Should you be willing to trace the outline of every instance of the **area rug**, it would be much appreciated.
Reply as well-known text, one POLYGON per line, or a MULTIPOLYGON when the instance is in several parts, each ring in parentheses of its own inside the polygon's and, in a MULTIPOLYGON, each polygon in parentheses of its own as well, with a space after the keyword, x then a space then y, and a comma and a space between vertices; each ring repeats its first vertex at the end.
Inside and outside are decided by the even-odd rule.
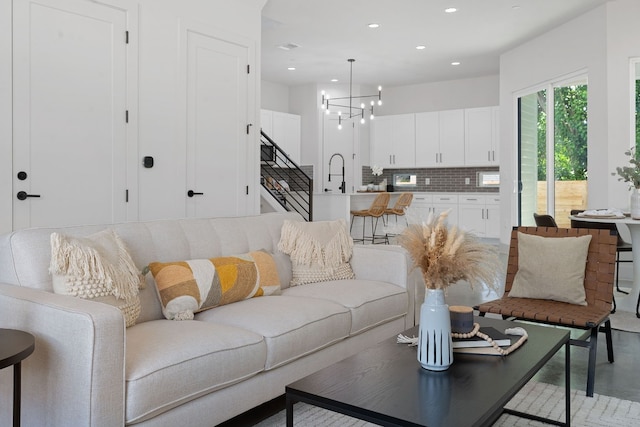
MULTIPOLYGON (((610 397, 596 394, 591 398, 585 396, 584 391, 572 390, 571 399, 572 426, 581 427, 628 427, 640 425, 640 403, 610 397)), ((509 403, 507 407, 516 410, 533 414, 552 419, 564 421, 564 409, 565 399, 564 388, 534 381, 530 381, 509 403)), ((349 427, 376 426, 369 423, 303 403, 296 403, 294 407, 294 417, 295 425, 299 427, 349 427)), ((509 415, 502 415, 494 425, 503 427, 512 426, 546 426, 546 424, 509 415)), ((256 427, 281 427, 286 425, 285 411, 282 411, 256 425, 256 427)))
POLYGON ((640 318, 637 317, 635 313, 620 310, 616 310, 616 312, 610 315, 611 325, 613 329, 630 332, 640 333, 640 318))

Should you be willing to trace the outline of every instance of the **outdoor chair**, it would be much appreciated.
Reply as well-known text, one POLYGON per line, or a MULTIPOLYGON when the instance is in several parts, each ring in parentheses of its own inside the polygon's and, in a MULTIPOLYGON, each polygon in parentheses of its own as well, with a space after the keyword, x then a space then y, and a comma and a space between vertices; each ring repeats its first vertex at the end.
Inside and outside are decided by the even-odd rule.
POLYGON ((378 194, 368 209, 358 210, 351 210, 350 212, 352 216, 350 229, 352 231, 356 216, 362 218, 362 239, 354 239, 354 242, 360 242, 371 241, 372 244, 375 244, 378 238, 388 245, 389 241, 387 233, 378 236, 376 233, 378 221, 384 214, 390 199, 390 194, 387 192, 383 192, 378 194), (371 236, 366 236, 365 231, 366 218, 371 218, 371 236))
MULTIPOLYGON (((610 363, 614 363, 610 318, 613 289, 613 282, 617 233, 611 230, 578 228, 526 227, 514 227, 511 236, 505 287, 505 292, 502 298, 481 304, 476 307, 483 317, 487 312, 499 315, 506 319, 532 321, 546 324, 563 326, 585 331, 579 336, 570 340, 570 344, 589 348, 586 396, 593 396, 594 388, 598 332, 605 332, 608 358, 610 363), (519 265, 519 253, 518 232, 526 234, 552 238, 592 235, 588 248, 584 279, 584 288, 587 305, 580 305, 548 299, 513 297, 509 296, 519 265)), ((540 269, 550 269, 551 265, 540 265, 540 269)), ((560 264, 566 261, 560 257, 560 264)), ((521 351, 527 351, 525 346, 521 351)), ((523 265, 528 261, 522 260, 523 265)))

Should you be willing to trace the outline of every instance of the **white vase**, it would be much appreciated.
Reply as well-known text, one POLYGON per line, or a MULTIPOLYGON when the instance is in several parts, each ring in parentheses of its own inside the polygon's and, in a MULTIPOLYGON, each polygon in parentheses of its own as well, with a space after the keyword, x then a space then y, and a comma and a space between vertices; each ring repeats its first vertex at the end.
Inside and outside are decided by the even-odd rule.
POLYGON ((640 219, 640 193, 638 189, 634 188, 632 190, 631 188, 630 203, 630 214, 631 218, 636 219, 640 219))
POLYGON ((443 289, 427 289, 424 302, 421 306, 417 355, 418 361, 424 369, 435 371, 442 371, 448 369, 453 361, 453 355, 451 335, 451 328, 449 308, 445 301, 443 289))

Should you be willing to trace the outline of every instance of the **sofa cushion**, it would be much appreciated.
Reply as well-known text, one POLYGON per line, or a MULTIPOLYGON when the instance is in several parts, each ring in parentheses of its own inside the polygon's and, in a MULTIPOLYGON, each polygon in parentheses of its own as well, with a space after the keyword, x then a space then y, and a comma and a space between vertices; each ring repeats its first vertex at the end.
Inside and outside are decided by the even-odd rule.
POLYGON ((53 289, 55 293, 83 298, 116 306, 124 315, 126 327, 134 325, 141 311, 138 289, 143 284, 141 275, 128 252, 126 246, 113 229, 106 229, 85 237, 74 237, 55 232, 50 234, 51 253, 50 270, 52 277, 53 289))
POLYGON ((290 255, 293 268, 291 286, 330 280, 349 279, 354 278, 354 274, 348 261, 352 257, 353 241, 347 230, 346 222, 342 219, 333 221, 302 222, 286 220, 282 227, 281 237, 278 248, 285 253, 290 255))
POLYGON ((267 346, 266 370, 282 365, 348 337, 351 326, 351 316, 349 310, 339 304, 330 301, 286 296, 275 296, 267 298, 254 298, 196 314, 196 320, 230 325, 252 331, 263 336, 267 346))
POLYGON ((408 294, 405 289, 398 286, 383 282, 363 280, 340 280, 309 284, 304 286, 293 287, 283 291, 283 295, 299 297, 315 298, 332 301, 342 305, 351 311, 351 324, 350 335, 354 335, 381 324, 406 315, 408 303, 408 294))
POLYGON ((126 362, 125 371, 126 393, 126 423, 140 422, 203 395, 241 381, 263 370, 266 357, 266 347, 263 337, 255 333, 235 327, 206 322, 189 321, 177 322, 162 319, 138 324, 127 330, 126 339, 126 362))
POLYGON ((154 277, 165 317, 170 320, 193 320, 194 313, 200 311, 258 296, 271 295, 280 292, 280 281, 276 265, 271 255, 264 251, 254 251, 246 254, 166 263, 153 262, 149 264, 149 268, 154 277))

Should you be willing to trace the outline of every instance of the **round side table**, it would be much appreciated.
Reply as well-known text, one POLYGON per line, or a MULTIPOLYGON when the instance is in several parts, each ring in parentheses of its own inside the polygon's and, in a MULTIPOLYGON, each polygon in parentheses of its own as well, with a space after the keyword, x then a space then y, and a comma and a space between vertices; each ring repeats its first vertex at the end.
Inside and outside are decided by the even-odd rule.
POLYGON ((35 347, 35 339, 33 335, 23 331, 8 329, 0 329, 0 369, 13 365, 14 369, 13 400, 13 426, 16 427, 20 425, 20 407, 21 385, 21 362, 33 352, 35 347))

